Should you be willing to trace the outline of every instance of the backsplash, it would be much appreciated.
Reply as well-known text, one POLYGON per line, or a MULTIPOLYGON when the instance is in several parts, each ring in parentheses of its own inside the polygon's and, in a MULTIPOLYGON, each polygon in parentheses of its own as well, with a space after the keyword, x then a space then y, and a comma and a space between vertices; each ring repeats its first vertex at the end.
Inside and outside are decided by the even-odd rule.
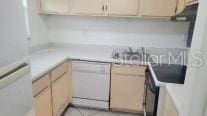
POLYGON ((75 16, 67 16, 49 15, 47 21, 49 32, 49 38, 52 43, 59 43, 82 44, 87 44, 104 45, 127 46, 140 46, 149 47, 172 48, 186 48, 186 36, 188 28, 188 23, 178 22, 172 22, 168 20, 150 19, 125 18, 100 17, 75 16))

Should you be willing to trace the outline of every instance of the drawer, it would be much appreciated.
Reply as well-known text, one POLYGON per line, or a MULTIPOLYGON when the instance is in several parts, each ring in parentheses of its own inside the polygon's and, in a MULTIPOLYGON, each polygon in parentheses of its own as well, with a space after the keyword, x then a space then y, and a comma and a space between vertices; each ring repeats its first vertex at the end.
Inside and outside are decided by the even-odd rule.
POLYGON ((145 66, 141 66, 135 65, 137 66, 133 65, 124 65, 120 66, 116 65, 113 65, 112 68, 112 73, 115 74, 119 74, 130 75, 134 75, 145 76, 145 71, 146 67, 145 66))
POLYGON ((73 61, 72 64, 72 70, 74 71, 90 73, 97 73, 110 74, 110 66, 112 66, 108 63, 91 62, 83 61, 73 61))
POLYGON ((33 95, 35 96, 48 86, 50 85, 50 78, 49 74, 46 75, 37 80, 33 82, 33 95))
POLYGON ((65 62, 59 66, 52 71, 51 72, 51 81, 54 82, 56 80, 62 75, 67 72, 68 72, 68 62, 65 62))

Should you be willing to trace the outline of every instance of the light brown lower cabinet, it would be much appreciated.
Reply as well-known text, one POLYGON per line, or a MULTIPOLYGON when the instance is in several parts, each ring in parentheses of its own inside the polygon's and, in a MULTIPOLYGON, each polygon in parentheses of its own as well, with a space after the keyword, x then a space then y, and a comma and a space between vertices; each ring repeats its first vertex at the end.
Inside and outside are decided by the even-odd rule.
POLYGON ((35 107, 35 116, 52 116, 52 111, 51 96, 51 91, 50 87, 46 87, 43 91, 41 91, 38 95, 34 97, 35 107))
POLYGON ((69 86, 69 77, 67 72, 66 74, 65 74, 52 83, 52 95, 53 111, 53 115, 56 116, 60 116, 69 103, 70 99, 69 86))
POLYGON ((49 72, 45 76, 41 77, 37 80, 33 82, 33 88, 35 107, 35 116, 60 116, 71 101, 72 97, 72 93, 71 66, 71 62, 65 61, 67 62, 65 62, 57 67, 53 70, 49 72))
POLYGON ((164 109, 163 116, 179 116, 179 113, 178 113, 174 104, 170 96, 168 95, 167 94, 165 101, 164 109))
POLYGON ((116 74, 112 74, 111 81, 111 93, 110 108, 113 110, 119 110, 133 112, 142 112, 143 110, 143 106, 144 88, 144 83, 145 79, 143 76, 133 75, 126 75, 116 74))

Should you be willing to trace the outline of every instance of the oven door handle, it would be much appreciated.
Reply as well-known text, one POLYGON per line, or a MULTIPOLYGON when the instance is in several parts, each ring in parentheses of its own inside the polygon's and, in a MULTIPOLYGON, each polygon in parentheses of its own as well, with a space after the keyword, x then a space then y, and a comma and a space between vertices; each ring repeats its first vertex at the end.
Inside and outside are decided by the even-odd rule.
POLYGON ((156 88, 153 88, 152 82, 151 82, 149 78, 151 78, 148 76, 151 76, 149 69, 147 69, 146 72, 146 84, 149 85, 149 88, 151 92, 156 93, 156 88))

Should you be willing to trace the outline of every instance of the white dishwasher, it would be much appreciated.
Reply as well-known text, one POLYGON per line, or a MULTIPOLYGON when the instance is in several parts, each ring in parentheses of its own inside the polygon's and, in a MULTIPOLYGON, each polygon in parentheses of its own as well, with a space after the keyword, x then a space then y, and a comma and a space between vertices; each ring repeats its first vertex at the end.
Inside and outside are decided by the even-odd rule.
POLYGON ((109 97, 110 77, 110 64, 108 63, 89 62, 87 61, 73 61, 72 64, 72 69, 73 89, 73 105, 78 106, 94 107, 95 108, 108 109, 109 107, 109 97))

